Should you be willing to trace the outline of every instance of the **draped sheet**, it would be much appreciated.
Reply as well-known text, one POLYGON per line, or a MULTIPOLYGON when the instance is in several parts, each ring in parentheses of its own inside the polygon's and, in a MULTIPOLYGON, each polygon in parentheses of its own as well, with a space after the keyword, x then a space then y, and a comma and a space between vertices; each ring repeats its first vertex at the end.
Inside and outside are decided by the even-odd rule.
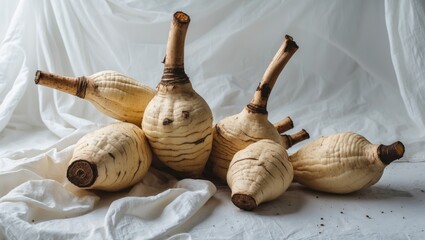
POLYGON ((130 0, 60 1, 0 0, 0 205, 0 239, 218 239, 309 238, 342 239, 398 239, 424 237, 424 222, 414 214, 425 210, 423 206, 425 184, 421 176, 425 166, 425 22, 425 3, 419 0, 405 1, 312 1, 205 1, 138 1, 130 0), (87 133, 115 121, 99 112, 85 100, 34 84, 34 73, 38 69, 70 76, 90 75, 103 70, 116 70, 154 88, 161 78, 166 44, 172 13, 183 9, 192 19, 186 38, 185 68, 194 88, 211 106, 215 123, 226 116, 238 113, 249 101, 263 74, 286 34, 291 35, 300 47, 281 74, 271 94, 268 109, 270 122, 275 122, 287 116, 293 119, 295 127, 289 134, 305 128, 310 134, 310 139, 291 148, 290 153, 320 136, 349 131, 360 133, 374 143, 388 144, 400 139, 406 147, 406 156, 390 165, 377 185, 354 194, 338 196, 310 191, 295 183, 277 200, 261 206, 257 211, 250 213, 239 211, 229 200, 229 189, 206 180, 183 179, 179 181, 164 173, 153 170, 139 183, 132 188, 116 193, 80 190, 70 185, 64 174, 76 142, 87 133))

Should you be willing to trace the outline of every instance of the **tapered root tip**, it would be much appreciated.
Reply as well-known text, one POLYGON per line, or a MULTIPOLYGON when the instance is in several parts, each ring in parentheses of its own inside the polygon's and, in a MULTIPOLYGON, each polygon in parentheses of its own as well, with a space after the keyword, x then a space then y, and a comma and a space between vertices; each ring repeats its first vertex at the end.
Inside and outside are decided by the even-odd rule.
POLYGON ((377 151, 378 157, 383 163, 387 165, 394 161, 403 157, 405 150, 404 144, 399 141, 396 142, 390 145, 382 145, 384 144, 379 145, 377 151))
POLYGON ((42 72, 43 71, 37 70, 35 74, 35 80, 34 78, 35 84, 38 84, 40 80, 42 72))
POLYGON ((79 187, 84 188, 89 187, 93 185, 98 176, 97 168, 96 165, 86 160, 79 160, 75 161, 68 167, 67 172, 67 177, 70 182, 79 187))
POLYGON ((248 195, 244 194, 234 194, 231 198, 232 201, 234 205, 241 209, 248 211, 251 211, 257 207, 257 206, 256 202, 254 198, 248 195))
POLYGON ((181 24, 185 24, 190 22, 190 16, 185 13, 181 11, 179 11, 175 13, 174 16, 175 21, 181 24))

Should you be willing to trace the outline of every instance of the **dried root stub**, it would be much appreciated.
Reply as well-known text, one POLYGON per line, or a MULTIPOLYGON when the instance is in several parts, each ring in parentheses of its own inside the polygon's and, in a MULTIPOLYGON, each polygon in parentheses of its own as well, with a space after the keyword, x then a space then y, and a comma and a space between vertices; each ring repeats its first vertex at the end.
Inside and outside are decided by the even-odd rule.
POLYGON ((210 108, 203 98, 196 93, 193 89, 190 81, 184 70, 184 52, 185 38, 190 19, 188 15, 182 12, 175 12, 170 29, 165 60, 164 73, 160 82, 157 87, 157 93, 148 105, 145 111, 142 123, 142 127, 148 139, 153 151, 160 161, 170 168, 174 170, 182 177, 199 177, 203 170, 211 150, 212 142, 212 113, 210 108))
POLYGON ((322 137, 300 148, 297 152, 290 156, 290 160, 294 168, 294 179, 298 182, 310 188, 320 191, 332 193, 348 193, 369 187, 379 181, 383 173, 385 167, 393 161, 402 157, 405 150, 404 145, 399 141, 389 145, 384 145, 372 144, 365 138, 357 133, 347 132, 322 137))
POLYGON ((131 186, 140 181, 147 172, 152 162, 152 153, 146 138, 142 130, 139 126, 130 123, 118 122, 94 131, 82 137, 77 143, 75 148, 67 170, 67 177, 69 181, 78 187, 89 189, 96 189, 108 191, 117 191, 131 186))
POLYGON ((264 202, 274 200, 286 191, 293 179, 293 169, 286 150, 279 144, 271 140, 265 139, 252 144, 236 153, 231 161, 227 175, 227 181, 232 193, 232 202, 238 207, 244 210, 253 210, 260 204, 264 202))
POLYGON ((288 117, 279 122, 274 125, 268 121, 267 103, 270 93, 281 71, 298 48, 297 44, 293 41, 292 37, 286 35, 284 41, 265 72, 261 81, 255 92, 254 96, 251 102, 238 114, 224 118, 215 125, 214 130, 213 146, 207 169, 208 172, 223 181, 226 181, 226 176, 229 164, 236 152, 261 139, 270 139, 280 144, 286 149, 299 142, 310 137, 307 132, 303 130, 293 135, 281 135, 284 131, 291 129, 293 126, 292 120, 288 117))
POLYGON ((69 77, 42 71, 36 71, 35 83, 41 85, 65 92, 72 95, 85 99, 91 102, 98 110, 107 115, 118 120, 135 124, 140 126, 143 114, 148 102, 152 99, 155 94, 154 90, 148 86, 120 73, 113 71, 101 71, 90 76, 74 77, 69 77))

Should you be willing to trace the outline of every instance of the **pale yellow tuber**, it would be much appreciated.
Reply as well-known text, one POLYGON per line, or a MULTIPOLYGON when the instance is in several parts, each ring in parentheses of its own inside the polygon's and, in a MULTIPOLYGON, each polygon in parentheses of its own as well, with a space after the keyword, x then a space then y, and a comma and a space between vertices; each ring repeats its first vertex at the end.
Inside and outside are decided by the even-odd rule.
POLYGON ((271 140, 265 139, 254 143, 236 153, 230 163, 227 175, 227 181, 232 193, 232 202, 238 207, 245 210, 253 210, 261 203, 273 200, 280 196, 286 191, 293 179, 293 169, 286 150, 283 146, 271 140))
POLYGON ((128 122, 140 125, 144 111, 148 103, 155 95, 155 91, 150 87, 120 73, 113 71, 101 71, 90 76, 74 77, 68 77, 42 71, 36 71, 35 83, 65 92, 69 94, 74 95, 89 101, 101 112, 111 117, 121 121, 128 122))
POLYGON ((145 111, 142 123, 142 127, 148 139, 153 151, 160 161, 170 168, 174 170, 182 177, 199 177, 203 170, 211 150, 212 142, 212 113, 210 108, 203 98, 195 92, 184 69, 184 52, 185 38, 190 19, 188 15, 182 12, 176 12, 173 17, 169 34, 164 65, 164 72, 161 80, 157 87, 157 93, 148 105, 145 111))
POLYGON ((402 157, 404 153, 404 145, 400 142, 396 142, 388 146, 384 145, 372 144, 365 138, 358 134, 349 132, 322 137, 300 148, 297 152, 290 156, 290 160, 294 168, 294 180, 310 188, 324 192, 335 193, 348 193, 369 187, 377 182, 381 177, 385 167, 393 161, 402 157))
POLYGON ((292 136, 279 134, 293 127, 292 119, 286 118, 274 125, 268 121, 267 103, 270 93, 281 71, 298 48, 297 44, 293 41, 292 37, 286 35, 283 43, 271 62, 254 94, 252 101, 238 114, 224 118, 215 125, 214 130, 213 146, 210 158, 208 162, 207 171, 222 181, 226 181, 226 175, 229 164, 236 152, 261 139, 270 139, 280 144, 286 149, 299 142, 309 137, 307 132, 303 130, 292 136))
POLYGON ((69 181, 80 188, 93 189, 98 189, 108 191, 117 191, 131 186, 140 181, 147 172, 152 162, 152 153, 142 129, 138 126, 131 123, 118 122, 106 126, 85 135, 77 142, 67 170, 67 177, 69 181))

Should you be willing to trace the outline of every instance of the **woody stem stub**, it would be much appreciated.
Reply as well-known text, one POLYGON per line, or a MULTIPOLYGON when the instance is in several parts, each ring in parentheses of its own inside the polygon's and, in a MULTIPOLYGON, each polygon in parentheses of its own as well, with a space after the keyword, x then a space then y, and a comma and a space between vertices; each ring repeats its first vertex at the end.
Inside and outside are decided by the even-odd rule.
POLYGON ((67 172, 67 177, 70 182, 79 187, 89 187, 93 185, 96 180, 98 176, 97 168, 95 164, 90 162, 86 160, 78 160, 76 161, 75 161, 68 167, 67 172))
POLYGON ((185 40, 187 31, 190 21, 190 17, 186 13, 179 11, 174 14, 170 29, 169 35, 167 43, 166 55, 164 61, 164 73, 162 77, 161 84, 167 85, 179 83, 183 83, 190 82, 184 70, 184 54, 185 40))
POLYGON ((396 160, 401 158, 404 155, 405 149, 404 145, 399 141, 396 142, 390 145, 382 145, 384 144, 379 145, 377 151, 378 157, 383 163, 387 165, 396 160))
POLYGON ((85 76, 77 77, 69 77, 43 71, 36 71, 34 82, 37 84, 55 89, 81 98, 85 98, 86 92, 88 85, 89 81, 85 76))

